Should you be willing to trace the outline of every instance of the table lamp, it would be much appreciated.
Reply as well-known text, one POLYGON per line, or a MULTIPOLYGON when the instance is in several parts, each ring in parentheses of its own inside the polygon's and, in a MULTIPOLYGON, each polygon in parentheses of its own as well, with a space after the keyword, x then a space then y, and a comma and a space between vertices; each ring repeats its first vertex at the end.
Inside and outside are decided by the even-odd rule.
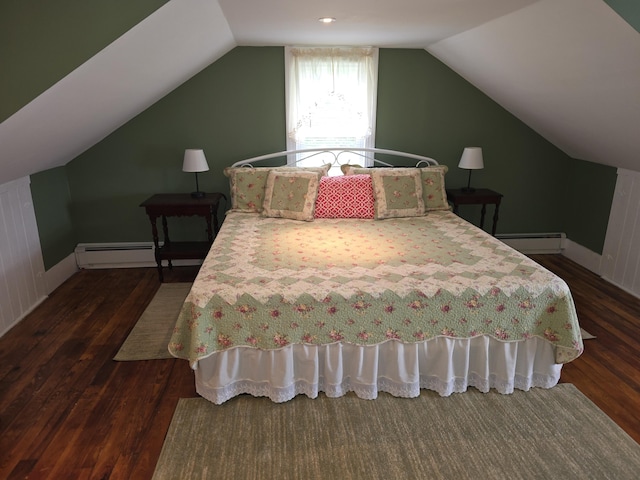
POLYGON ((475 188, 471 188, 470 183, 472 170, 484 168, 482 151, 481 147, 465 147, 458 166, 460 168, 469 170, 468 181, 467 187, 462 188, 462 192, 475 192, 475 188))
POLYGON ((196 186, 196 191, 191 193, 191 196, 195 198, 201 198, 205 196, 205 193, 199 190, 198 177, 198 172, 208 171, 209 169, 204 153, 202 149, 186 149, 184 156, 183 166, 182 170, 185 172, 195 172, 196 186))

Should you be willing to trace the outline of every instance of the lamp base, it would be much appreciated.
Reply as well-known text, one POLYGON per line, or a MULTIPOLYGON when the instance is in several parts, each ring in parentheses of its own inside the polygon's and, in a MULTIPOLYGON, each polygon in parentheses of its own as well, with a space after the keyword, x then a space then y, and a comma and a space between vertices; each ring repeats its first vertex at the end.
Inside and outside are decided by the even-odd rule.
POLYGON ((198 191, 194 191, 196 192, 192 192, 191 195, 194 198, 202 198, 206 196, 206 193, 204 192, 198 191))
POLYGON ((461 188, 461 191, 465 193, 473 193, 477 190, 475 188, 469 187, 465 187, 461 188))

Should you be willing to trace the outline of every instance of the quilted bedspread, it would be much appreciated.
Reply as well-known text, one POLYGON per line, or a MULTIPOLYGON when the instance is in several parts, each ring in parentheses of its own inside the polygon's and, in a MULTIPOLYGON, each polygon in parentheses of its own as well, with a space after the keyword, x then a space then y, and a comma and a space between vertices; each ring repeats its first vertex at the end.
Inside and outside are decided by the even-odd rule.
POLYGON ((229 213, 183 305, 169 347, 171 355, 189 360, 195 369, 198 360, 222 350, 243 346, 265 349, 278 349, 294 343, 321 344, 340 342, 368 345, 389 341, 420 342, 439 336, 462 338, 489 335, 504 342, 517 341, 537 336, 555 344, 556 363, 567 363, 582 354, 583 346, 572 296, 564 281, 528 258, 450 212, 434 211, 425 216, 379 220, 351 219, 319 219, 309 222, 263 217, 258 214, 229 213))

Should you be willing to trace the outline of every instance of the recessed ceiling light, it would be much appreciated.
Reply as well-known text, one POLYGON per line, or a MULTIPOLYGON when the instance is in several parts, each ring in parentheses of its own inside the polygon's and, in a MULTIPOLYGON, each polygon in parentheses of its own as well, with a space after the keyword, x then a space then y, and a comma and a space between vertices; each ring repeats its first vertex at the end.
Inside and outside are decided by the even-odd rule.
POLYGON ((318 19, 321 23, 323 23, 328 24, 336 22, 336 18, 330 17, 322 17, 318 19))

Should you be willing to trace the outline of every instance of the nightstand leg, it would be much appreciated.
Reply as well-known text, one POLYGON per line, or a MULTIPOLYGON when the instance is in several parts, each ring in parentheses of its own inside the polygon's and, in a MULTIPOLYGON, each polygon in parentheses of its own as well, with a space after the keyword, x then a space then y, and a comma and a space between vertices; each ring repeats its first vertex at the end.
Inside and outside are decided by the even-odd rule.
POLYGON ((486 213, 486 204, 482 204, 481 214, 480 227, 482 229, 483 229, 484 221, 486 213))
POLYGON ((497 223, 499 218, 499 211, 500 203, 497 203, 495 206, 494 214, 493 218, 492 235, 495 236, 497 227, 497 223))

